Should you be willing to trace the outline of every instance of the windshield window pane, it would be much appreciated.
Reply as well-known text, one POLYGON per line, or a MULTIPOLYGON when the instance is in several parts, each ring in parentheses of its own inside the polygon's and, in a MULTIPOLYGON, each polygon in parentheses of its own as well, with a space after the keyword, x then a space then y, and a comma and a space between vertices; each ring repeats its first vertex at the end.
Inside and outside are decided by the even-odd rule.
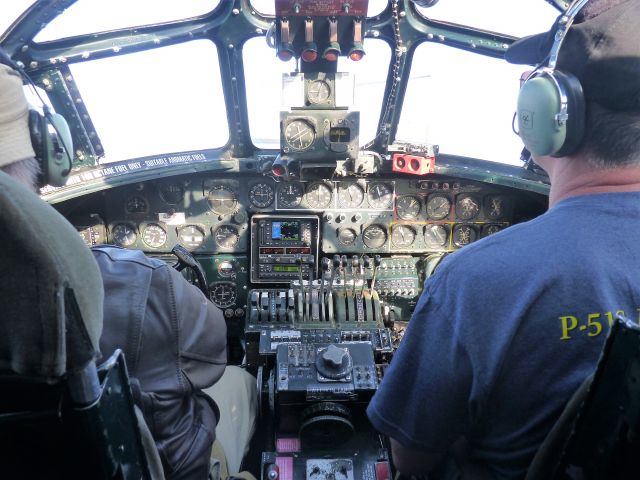
POLYGON ((79 35, 130 27, 179 20, 201 15, 210 12, 216 8, 220 0, 146 0, 111 0, 107 1, 79 0, 50 23, 33 39, 37 42, 42 42, 79 35))
POLYGON ((533 34, 548 30, 560 12, 544 0, 457 0, 455 1, 441 1, 429 8, 418 7, 418 11, 428 18, 464 25, 519 37, 533 34))
MULTIPOLYGON (((282 107, 282 74, 294 72, 296 68, 295 61, 283 62, 275 56, 275 50, 269 48, 264 39, 259 37, 248 40, 243 49, 243 55, 246 83, 250 130, 253 143, 260 148, 280 148, 279 118, 282 107)), ((364 45, 366 56, 359 62, 354 62, 341 57, 338 62, 338 72, 350 72, 355 78, 355 86, 356 90, 355 107, 360 110, 360 146, 373 139, 376 131, 382 103, 388 66, 391 54, 388 44, 380 40, 366 39, 364 45)))
POLYGON ((36 1, 34 0, 12 0, 10 1, 4 1, 0 6, 0 34, 6 31, 13 22, 29 7, 36 1))
POLYGON ((519 156, 524 144, 512 131, 512 121, 516 106, 520 74, 527 70, 526 66, 509 64, 500 59, 496 59, 432 43, 423 43, 417 48, 413 59, 409 83, 396 136, 398 140, 439 145, 441 153, 453 154, 519 165, 519 156))
POLYGON ((218 62, 217 49, 211 41, 200 40, 191 42, 127 55, 69 65, 107 156, 101 162, 107 162, 162 153, 213 148, 225 145, 229 135, 218 62), (189 65, 188 69, 180 69, 178 65, 189 65))

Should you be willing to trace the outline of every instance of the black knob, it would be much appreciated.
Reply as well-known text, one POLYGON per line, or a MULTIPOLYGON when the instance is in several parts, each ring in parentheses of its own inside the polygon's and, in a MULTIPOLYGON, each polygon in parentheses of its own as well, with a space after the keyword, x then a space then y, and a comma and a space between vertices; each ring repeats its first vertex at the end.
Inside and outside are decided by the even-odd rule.
POLYGON ((381 263, 381 259, 380 255, 375 255, 374 258, 374 265, 375 267, 379 267, 381 263))
POLYGON ((346 255, 342 255, 341 259, 341 263, 342 267, 346 267, 348 262, 347 259, 346 255))
POLYGON ((357 268, 359 267, 359 258, 357 255, 353 255, 351 265, 352 263, 352 267, 357 268))
POLYGON ((364 267, 368 269, 369 268, 371 267, 371 259, 368 255, 364 255, 363 257, 363 261, 364 267))
POLYGON ((338 256, 337 254, 333 256, 333 263, 334 269, 335 269, 339 268, 341 264, 341 260, 339 254, 338 256))
POLYGON ((328 366, 337 368, 342 366, 344 357, 349 353, 344 349, 339 348, 332 344, 327 347, 327 349, 323 351, 322 356, 324 363, 328 366))
POLYGON ((324 272, 330 271, 329 270, 330 266, 330 262, 329 258, 325 257, 322 260, 322 265, 321 267, 324 272))

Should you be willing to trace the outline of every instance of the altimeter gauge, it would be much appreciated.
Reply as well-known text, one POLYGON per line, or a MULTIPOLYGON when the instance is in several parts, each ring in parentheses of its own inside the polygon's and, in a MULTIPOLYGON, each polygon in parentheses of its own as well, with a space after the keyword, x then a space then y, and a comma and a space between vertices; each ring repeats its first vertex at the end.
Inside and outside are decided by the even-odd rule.
POLYGON ((284 130, 284 138, 287 145, 292 149, 298 151, 303 151, 312 146, 316 135, 314 127, 307 121, 302 119, 296 119, 287 124, 284 130))

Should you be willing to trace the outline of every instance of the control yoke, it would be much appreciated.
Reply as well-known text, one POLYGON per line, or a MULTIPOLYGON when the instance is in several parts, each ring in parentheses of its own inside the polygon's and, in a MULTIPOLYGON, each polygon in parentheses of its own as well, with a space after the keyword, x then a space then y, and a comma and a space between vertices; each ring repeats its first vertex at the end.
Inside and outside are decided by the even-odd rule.
POLYGON ((172 250, 172 252, 177 258, 178 262, 172 266, 179 272, 188 267, 194 272, 196 279, 196 283, 198 287, 205 295, 210 300, 210 293, 205 273, 202 267, 192 254, 181 245, 177 244, 172 250))

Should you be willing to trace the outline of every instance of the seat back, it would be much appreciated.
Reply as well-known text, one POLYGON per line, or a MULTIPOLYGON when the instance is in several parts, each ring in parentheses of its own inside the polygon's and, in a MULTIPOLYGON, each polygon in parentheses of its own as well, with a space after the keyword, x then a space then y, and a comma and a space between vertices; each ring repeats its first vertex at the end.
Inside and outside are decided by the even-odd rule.
POLYGON ((575 393, 536 455, 527 475, 526 480, 557 479, 622 479, 637 478, 640 473, 640 449, 640 337, 640 327, 627 319, 619 317, 612 326, 595 371, 575 393))
POLYGON ((11 177, 0 171, 0 319, 0 464, 0 478, 151 478, 138 428, 123 355, 118 351, 98 369, 95 362, 100 355, 98 347, 102 330, 103 288, 100 273, 91 253, 73 227, 53 208, 11 177))

